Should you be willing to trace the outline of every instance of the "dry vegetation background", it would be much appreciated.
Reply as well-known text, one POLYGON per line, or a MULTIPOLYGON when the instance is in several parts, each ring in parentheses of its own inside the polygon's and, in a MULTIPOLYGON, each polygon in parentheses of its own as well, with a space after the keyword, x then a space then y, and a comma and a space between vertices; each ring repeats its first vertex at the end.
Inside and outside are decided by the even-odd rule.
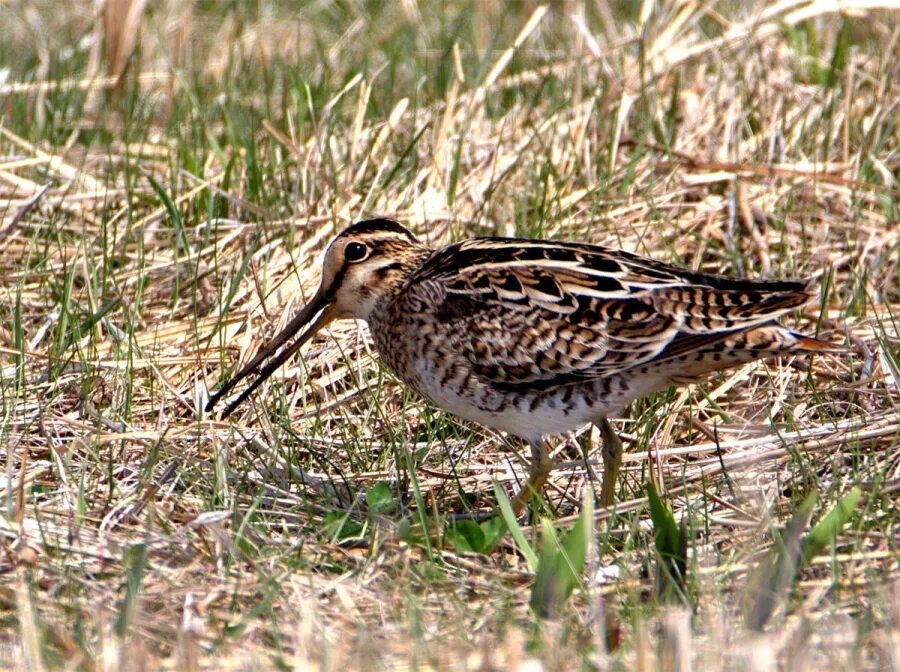
MULTIPOLYGON (((892 2, 561 2, 551 4, 415 0, 399 2, 38 2, 0 2, 0 609, 0 666, 15 669, 691 669, 900 669, 898 334, 900 236, 898 230, 900 30, 892 2), (399 218, 435 245, 466 236, 498 234, 589 240, 704 269, 759 277, 818 277, 821 302, 791 318, 797 328, 846 345, 847 353, 752 366, 637 403, 619 424, 628 452, 615 510, 596 512, 597 541, 563 618, 540 622, 527 608, 533 574, 509 535, 489 554, 460 552, 451 515, 493 506, 493 481, 511 492, 527 470, 522 447, 425 406, 379 368, 362 326, 343 322, 321 336, 225 423, 201 412, 209 391, 291 317, 318 281, 317 255, 337 229, 371 213, 399 218), (774 615, 761 633, 746 629, 743 609, 753 566, 780 542, 776 532, 809 492, 818 493, 817 520, 856 484, 864 494, 843 532, 781 591, 774 615), (643 484, 653 476, 687 531, 687 606, 666 606, 655 589, 656 554, 643 484)), ((571 440, 560 443, 544 504, 534 515, 567 529, 593 485, 571 440)), ((522 527, 528 543, 537 544, 538 525, 522 527)), ((587 429, 574 439, 595 448, 587 429)))

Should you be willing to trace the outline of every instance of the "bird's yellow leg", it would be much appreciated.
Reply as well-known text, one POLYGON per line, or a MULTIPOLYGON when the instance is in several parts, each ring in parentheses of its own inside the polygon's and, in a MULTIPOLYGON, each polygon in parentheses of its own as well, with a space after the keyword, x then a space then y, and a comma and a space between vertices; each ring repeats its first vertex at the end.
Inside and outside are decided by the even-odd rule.
POLYGON ((608 420, 604 418, 598 424, 602 442, 602 455, 604 463, 604 471, 601 488, 600 499, 600 505, 606 507, 611 506, 614 500, 617 479, 622 462, 623 447, 621 441, 608 420))
POLYGON ((514 514, 519 517, 534 494, 540 492, 548 477, 551 470, 551 462, 546 442, 542 441, 530 442, 532 457, 528 479, 520 491, 516 494, 511 503, 514 514))

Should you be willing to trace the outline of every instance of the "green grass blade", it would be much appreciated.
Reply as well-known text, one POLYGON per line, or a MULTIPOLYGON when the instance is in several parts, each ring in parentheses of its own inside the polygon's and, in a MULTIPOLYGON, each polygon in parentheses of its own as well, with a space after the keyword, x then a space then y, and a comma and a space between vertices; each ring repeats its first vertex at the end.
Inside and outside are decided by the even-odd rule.
POLYGON ((751 573, 749 577, 742 608, 745 625, 749 630, 762 631, 776 609, 792 579, 802 533, 807 526, 818 498, 817 493, 811 493, 797 508, 780 535, 776 534, 773 547, 751 573))
POLYGON ((496 480, 493 485, 496 498, 501 511, 501 515, 517 547, 524 556, 530 571, 537 571, 538 565, 538 557, 534 550, 525 538, 514 513, 510 501, 496 480))
POLYGON ((673 513, 661 500, 652 481, 647 486, 651 520, 654 526, 654 543, 657 553, 656 592, 662 602, 688 602, 686 585, 688 532, 684 519, 679 526, 673 513))
POLYGON ((136 609, 136 604, 147 565, 147 548, 145 543, 138 543, 127 548, 124 552, 123 564, 126 572, 126 584, 125 595, 120 606, 115 625, 115 632, 120 637, 124 637, 127 633, 130 624, 136 609))
POLYGON ((529 604, 534 613, 540 618, 558 618, 562 613, 568 599, 575 587, 582 579, 593 537, 593 512, 592 501, 587 495, 582 511, 566 538, 561 543, 552 525, 546 518, 541 520, 541 554, 529 604))
POLYGON ((830 512, 819 521, 808 534, 803 537, 800 547, 799 567, 803 567, 815 556, 834 543, 837 536, 852 518, 863 492, 855 485, 848 494, 844 497, 832 508, 830 512))
POLYGON ((781 535, 776 535, 774 546, 751 574, 745 595, 743 608, 746 628, 760 632, 770 619, 775 610, 786 598, 798 571, 806 565, 812 558, 834 542, 835 538, 849 521, 855 511, 862 494, 858 487, 853 487, 849 493, 843 498, 804 536, 803 531, 807 528, 818 498, 817 493, 811 493, 796 509, 781 535))

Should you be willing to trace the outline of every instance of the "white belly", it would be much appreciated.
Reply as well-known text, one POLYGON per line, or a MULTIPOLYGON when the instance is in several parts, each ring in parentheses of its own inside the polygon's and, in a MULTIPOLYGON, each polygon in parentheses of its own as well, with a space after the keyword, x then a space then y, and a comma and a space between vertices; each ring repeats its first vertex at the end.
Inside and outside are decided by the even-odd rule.
POLYGON ((620 413, 633 396, 627 398, 617 395, 615 399, 605 399, 586 390, 572 394, 570 398, 564 401, 565 389, 560 389, 547 394, 535 403, 531 398, 516 398, 512 395, 503 403, 496 403, 496 394, 479 387, 470 388, 465 394, 455 393, 452 385, 443 385, 432 375, 416 376, 414 386, 420 393, 437 406, 461 418, 532 441, 573 431, 584 425, 620 413))

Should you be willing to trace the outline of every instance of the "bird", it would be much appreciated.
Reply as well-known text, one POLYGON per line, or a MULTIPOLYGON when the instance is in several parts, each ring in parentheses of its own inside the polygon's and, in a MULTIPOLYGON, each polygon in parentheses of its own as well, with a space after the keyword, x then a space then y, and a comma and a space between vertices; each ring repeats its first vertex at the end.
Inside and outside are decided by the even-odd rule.
POLYGON ((599 427, 604 471, 598 500, 602 506, 612 506, 624 448, 608 419, 620 415, 630 402, 668 387, 701 382, 714 372, 772 356, 830 351, 834 344, 798 333, 778 323, 778 318, 814 299, 814 281, 745 279, 695 271, 622 250, 589 243, 494 237, 471 238, 432 249, 396 220, 377 217, 352 224, 332 239, 324 254, 320 287, 295 317, 207 401, 207 414, 246 378, 250 383, 222 412, 224 420, 305 343, 333 320, 352 318, 367 322, 378 355, 393 374, 427 400, 460 418, 521 438, 532 448, 528 480, 511 501, 518 515, 547 481, 552 467, 547 446, 554 438, 591 423, 599 427))

